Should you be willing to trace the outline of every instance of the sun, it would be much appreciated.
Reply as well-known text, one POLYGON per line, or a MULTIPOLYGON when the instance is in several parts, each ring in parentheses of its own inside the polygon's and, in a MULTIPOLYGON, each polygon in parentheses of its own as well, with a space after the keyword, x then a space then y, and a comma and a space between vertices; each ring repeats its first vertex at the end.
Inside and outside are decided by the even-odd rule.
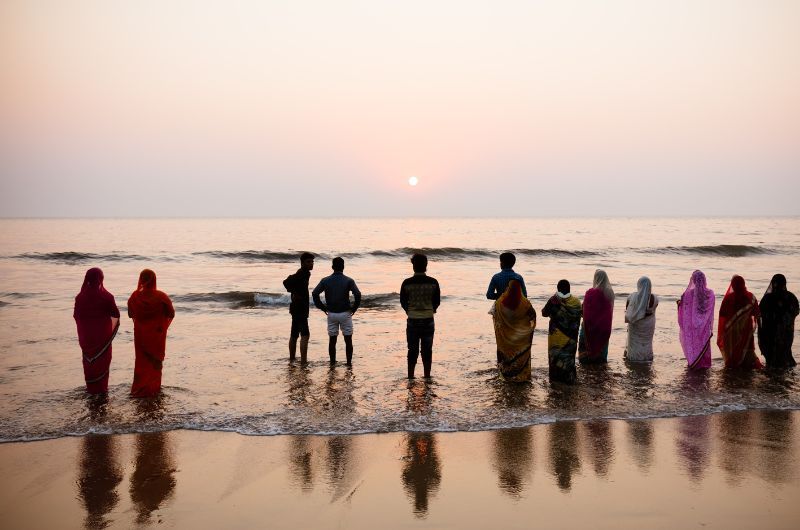
POLYGON ((417 185, 419 181, 419 179, 415 176, 411 176, 408 180, 409 185, 412 186, 412 187, 417 185))

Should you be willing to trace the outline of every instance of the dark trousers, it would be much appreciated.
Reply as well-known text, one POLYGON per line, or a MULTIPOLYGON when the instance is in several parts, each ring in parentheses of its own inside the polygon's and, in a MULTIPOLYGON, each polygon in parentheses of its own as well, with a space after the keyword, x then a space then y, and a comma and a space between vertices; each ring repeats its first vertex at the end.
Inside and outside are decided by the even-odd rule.
POLYGON ((414 319, 408 318, 406 330, 408 347, 408 369, 409 377, 413 377, 414 371, 420 352, 421 352, 425 378, 430 376, 432 360, 432 347, 435 329, 433 318, 419 319, 414 319))

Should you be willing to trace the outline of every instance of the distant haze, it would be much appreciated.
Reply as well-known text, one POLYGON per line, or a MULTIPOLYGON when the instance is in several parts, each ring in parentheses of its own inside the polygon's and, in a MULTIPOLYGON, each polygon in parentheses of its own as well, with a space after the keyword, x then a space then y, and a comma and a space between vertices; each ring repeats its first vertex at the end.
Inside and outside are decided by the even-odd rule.
POLYGON ((800 215, 800 2, 739 0, 562 2, 442 1, 368 2, 346 0, 273 2, 215 1, 3 0, 0 4, 0 216, 357 216, 800 215))

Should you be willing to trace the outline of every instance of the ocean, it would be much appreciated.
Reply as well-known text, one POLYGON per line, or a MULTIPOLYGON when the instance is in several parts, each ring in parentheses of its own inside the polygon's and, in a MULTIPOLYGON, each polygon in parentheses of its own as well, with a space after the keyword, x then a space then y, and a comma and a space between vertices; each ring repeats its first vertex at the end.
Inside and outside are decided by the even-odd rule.
MULTIPOLYGON (((800 291, 800 218, 679 218, 327 219, 3 219, 0 227, 0 442, 21 441, 96 433, 124 433, 189 429, 239 432, 246 435, 366 433, 400 431, 472 431, 525 426, 562 420, 689 416, 744 409, 800 409, 798 372, 734 374, 725 372, 716 346, 711 370, 701 373, 688 372, 678 339, 676 304, 694 269, 704 270, 717 297, 717 309, 733 274, 743 274, 750 290, 760 298, 774 273, 786 274, 790 291, 800 291), (508 249, 517 255, 516 271, 524 276, 533 306, 539 312, 561 278, 568 279, 579 298, 590 287, 595 268, 606 269, 617 294, 608 366, 578 367, 578 384, 572 388, 547 383, 547 319, 539 317, 533 343, 531 384, 509 385, 498 379, 492 322, 485 293, 491 276, 499 270, 498 255, 508 249), (329 368, 325 314, 311 307, 309 366, 288 365, 289 299, 281 281, 296 270, 301 250, 317 254, 310 287, 330 273, 330 258, 341 255, 363 294, 362 308, 355 314, 354 366, 329 368), (157 271, 159 288, 171 296, 178 313, 169 331, 161 397, 153 400, 129 399, 134 359, 132 322, 125 315, 125 305, 143 267, 157 271), (114 294, 124 318, 114 345, 108 398, 86 396, 72 308, 87 268, 102 267, 107 289, 114 294), (416 249, 429 254, 429 274, 439 280, 444 298, 436 317, 432 382, 406 380, 405 317, 399 305, 399 283, 412 273, 409 258, 416 249), (632 365, 623 361, 625 300, 642 274, 650 277, 659 300, 653 365, 632 365)), ((339 360, 344 358, 343 342, 339 343, 339 360)))

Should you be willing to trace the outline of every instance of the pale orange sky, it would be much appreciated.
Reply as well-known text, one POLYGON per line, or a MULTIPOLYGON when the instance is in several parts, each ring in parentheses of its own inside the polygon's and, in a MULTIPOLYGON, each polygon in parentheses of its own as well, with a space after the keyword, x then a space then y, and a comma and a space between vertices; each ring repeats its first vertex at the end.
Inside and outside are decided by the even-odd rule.
POLYGON ((0 6, 0 216, 300 215, 799 215, 800 176, 800 1, 423 2, 41 1, 4 0, 0 6), (421 178, 415 189, 406 184, 411 174, 421 178))

